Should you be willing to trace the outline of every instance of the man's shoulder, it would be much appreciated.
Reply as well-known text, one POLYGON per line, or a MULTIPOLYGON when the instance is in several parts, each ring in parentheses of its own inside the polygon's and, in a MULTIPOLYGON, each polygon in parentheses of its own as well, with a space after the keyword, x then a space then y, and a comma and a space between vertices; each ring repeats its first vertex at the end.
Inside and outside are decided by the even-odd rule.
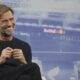
POLYGON ((24 45, 28 45, 29 47, 29 43, 26 42, 18 38, 14 37, 13 40, 14 41, 17 43, 24 45))

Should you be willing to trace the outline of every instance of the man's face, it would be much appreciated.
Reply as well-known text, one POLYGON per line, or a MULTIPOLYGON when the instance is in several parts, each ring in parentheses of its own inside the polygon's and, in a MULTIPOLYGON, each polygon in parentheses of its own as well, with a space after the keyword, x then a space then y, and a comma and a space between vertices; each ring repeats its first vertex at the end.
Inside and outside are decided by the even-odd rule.
MULTIPOLYGON (((8 11, 1 16, 0 18, 0 30, 4 31, 5 32, 8 34, 8 36, 11 36, 13 32, 14 29, 14 26, 15 26, 15 21, 12 13, 11 13, 11 11, 8 11)), ((1 32, 1 31, 0 31, 1 32)))

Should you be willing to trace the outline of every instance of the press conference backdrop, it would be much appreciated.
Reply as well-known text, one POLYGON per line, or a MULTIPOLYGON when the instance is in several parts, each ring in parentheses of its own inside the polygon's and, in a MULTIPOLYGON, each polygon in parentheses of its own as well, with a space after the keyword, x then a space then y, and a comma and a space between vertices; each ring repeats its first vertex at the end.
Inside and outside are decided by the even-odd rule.
POLYGON ((31 45, 33 58, 33 62, 34 62, 38 63, 40 67, 43 80, 80 80, 80 4, 79 6, 80 2, 79 0, 42 0, 13 0, 0 0, 0 3, 3 3, 8 5, 12 7, 15 11, 15 17, 17 22, 15 31, 14 32, 14 36, 15 36, 24 41, 29 43, 31 45))

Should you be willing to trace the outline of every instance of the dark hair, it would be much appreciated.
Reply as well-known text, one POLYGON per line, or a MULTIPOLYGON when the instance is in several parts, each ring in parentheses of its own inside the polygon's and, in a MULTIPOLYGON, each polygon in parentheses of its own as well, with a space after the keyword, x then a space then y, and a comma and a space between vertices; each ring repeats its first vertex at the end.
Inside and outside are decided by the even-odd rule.
POLYGON ((14 12, 12 8, 6 5, 2 4, 0 4, 0 17, 5 13, 8 11, 9 11, 13 12, 11 13, 14 14, 14 12))

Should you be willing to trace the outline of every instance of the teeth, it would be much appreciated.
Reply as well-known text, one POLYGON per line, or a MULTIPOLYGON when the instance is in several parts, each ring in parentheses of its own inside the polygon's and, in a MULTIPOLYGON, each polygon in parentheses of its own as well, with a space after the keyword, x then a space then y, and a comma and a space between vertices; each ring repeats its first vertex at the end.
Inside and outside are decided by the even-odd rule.
POLYGON ((13 29, 13 27, 9 27, 6 29, 13 29))

